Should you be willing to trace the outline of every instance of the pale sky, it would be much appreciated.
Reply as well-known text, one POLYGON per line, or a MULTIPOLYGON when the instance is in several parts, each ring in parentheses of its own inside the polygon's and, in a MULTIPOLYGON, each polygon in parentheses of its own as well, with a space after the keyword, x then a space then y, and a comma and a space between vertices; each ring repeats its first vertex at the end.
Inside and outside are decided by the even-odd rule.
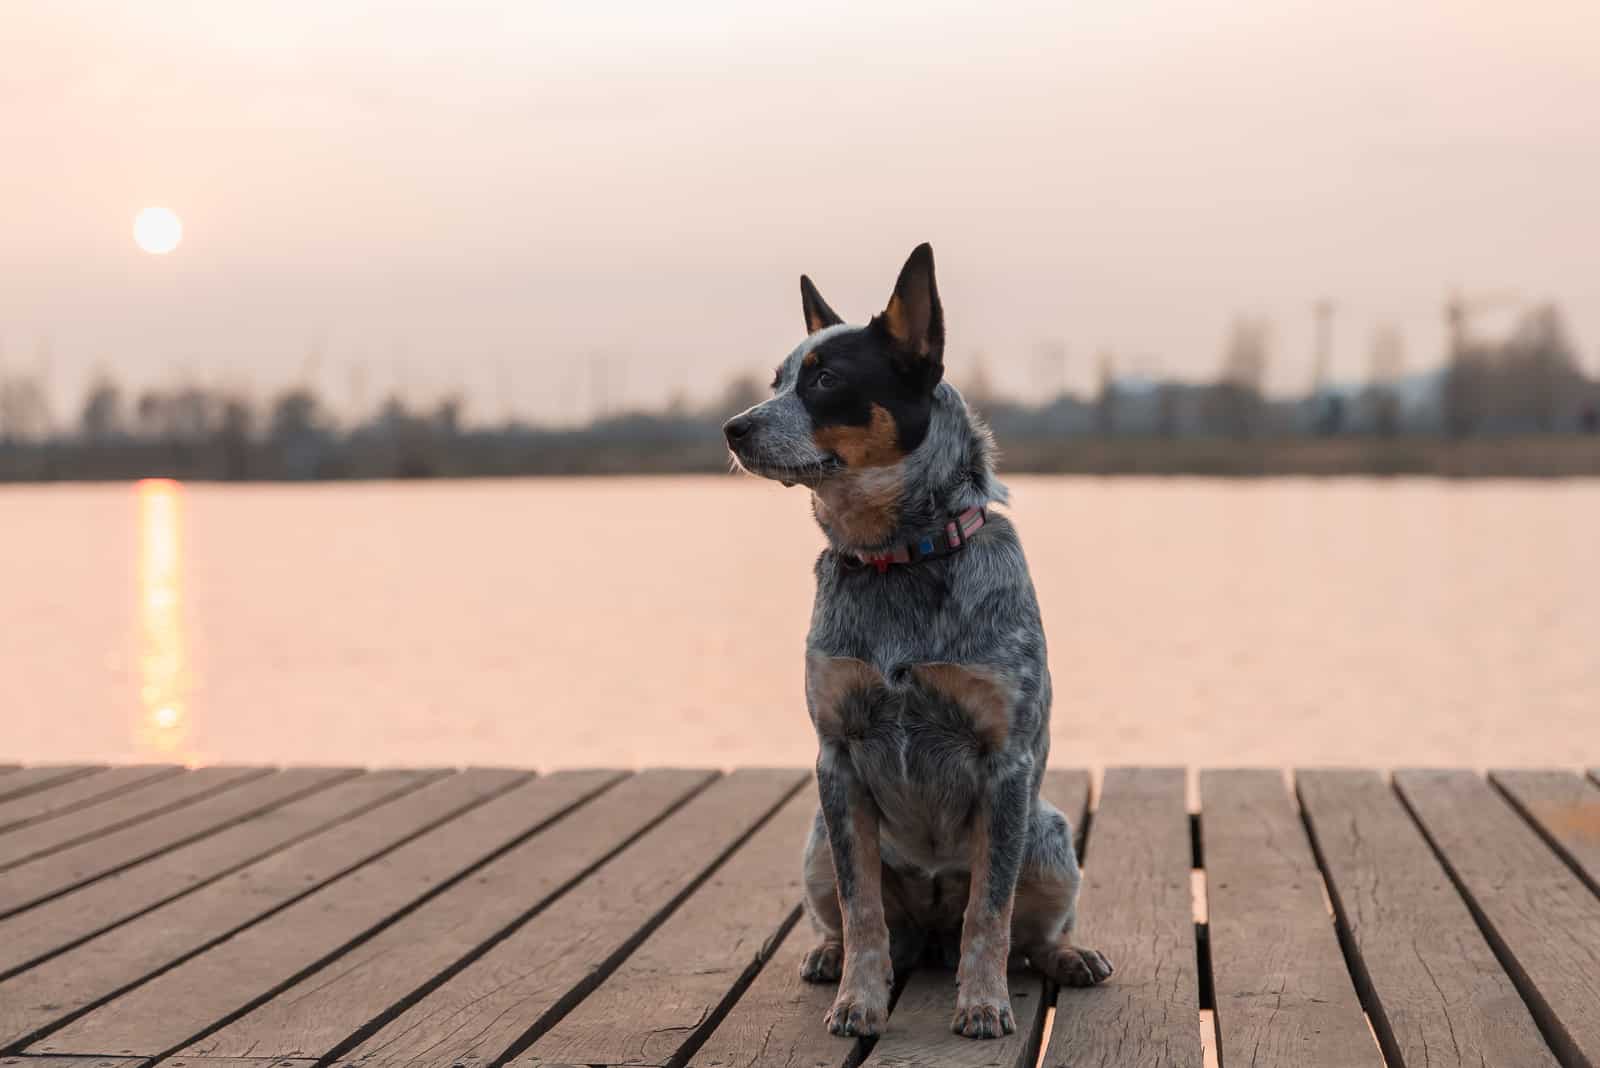
POLYGON ((747 3, 234 2, 8 0, 0 6, 0 361, 15 371, 47 357, 61 415, 96 364, 137 385, 194 379, 270 390, 309 374, 334 402, 375 401, 397 385, 418 401, 461 387, 478 417, 579 418, 597 395, 596 358, 613 404, 661 404, 674 389, 705 398, 735 369, 765 372, 800 338, 797 275, 809 272, 838 311, 857 322, 880 308, 902 259, 919 240, 934 242, 949 332, 948 370, 958 383, 981 348, 1001 389, 1034 398, 1062 383, 1061 365, 1040 352, 1064 345, 1066 383, 1086 387, 1100 349, 1116 351, 1121 367, 1199 378, 1215 372, 1227 320, 1244 311, 1275 323, 1274 386, 1300 389, 1309 378, 1313 301, 1335 301, 1335 376, 1362 377, 1374 327, 1390 321, 1403 328, 1411 370, 1439 362, 1443 299, 1451 286, 1561 303, 1591 373, 1600 368, 1600 7, 1594 0, 1277 0, 1259 3, 1120 1, 991 5, 805 3, 758 16, 747 3), (185 242, 166 258, 141 254, 131 240, 135 212, 156 203, 183 217, 185 242))

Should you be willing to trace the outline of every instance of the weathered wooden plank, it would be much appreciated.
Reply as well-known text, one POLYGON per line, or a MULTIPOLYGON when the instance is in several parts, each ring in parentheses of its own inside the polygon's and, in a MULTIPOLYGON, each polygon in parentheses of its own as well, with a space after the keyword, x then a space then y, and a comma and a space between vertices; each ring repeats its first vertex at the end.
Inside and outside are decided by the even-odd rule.
POLYGON ((1600 786, 1573 773, 1561 771, 1524 771, 1500 770, 1491 773, 1491 777, 1506 793, 1515 805, 1596 894, 1600 894, 1600 786))
POLYGON ((1088 813, 1091 788, 1091 775, 1086 769, 1052 769, 1045 772, 1040 793, 1066 816, 1071 825, 1075 842, 1082 836, 1088 813))
POLYGON ((271 784, 286 788, 278 804, 250 815, 241 822, 0 920, 0 979, 52 953, 60 951, 298 841, 416 787, 439 773, 415 772, 377 772, 346 781, 333 769, 293 770, 241 787, 237 792, 271 784))
MULTIPOLYGON (((211 795, 269 773, 271 768, 216 766, 181 773, 147 782, 104 803, 83 808, 53 819, 18 828, 0 837, 0 871, 11 871, 27 863, 202 800, 211 795)), ((5 880, 9 890, 12 879, 5 880)))
POLYGON ((314 1059, 298 1058, 247 1057, 227 1058, 204 1058, 180 1057, 159 1062, 160 1068, 315 1068, 317 1063, 314 1059))
POLYGON ((1552 1068, 1556 1063, 1528 1011, 1427 842, 1384 778, 1372 771, 1299 771, 1297 789, 1325 875, 1350 960, 1390 1068, 1552 1068))
POLYGON ((161 1068, 315 1068, 317 1063, 314 1059, 298 1058, 245 1057, 231 1058, 204 1058, 180 1057, 159 1062, 161 1068))
POLYGON ((128 790, 156 779, 180 774, 183 770, 179 765, 134 765, 111 768, 69 780, 54 789, 33 792, 0 804, 0 856, 7 855, 6 839, 3 834, 23 825, 65 814, 92 804, 100 803, 128 790))
POLYGON ((0 802, 7 802, 15 798, 54 787, 101 770, 102 765, 44 765, 23 768, 7 776, 0 783, 0 802))
POLYGON ((1383 1062, 1367 1024, 1322 896, 1318 870, 1307 837, 1279 770, 1202 771, 1201 810, 1214 996, 1222 1062, 1247 1063, 1264 1068, 1382 1066, 1383 1062))
MULTIPOLYGON (((953 972, 924 967, 911 976, 894 1008, 889 1028, 873 1050, 868 1063, 883 1068, 901 1068, 934 1063, 958 1068, 1031 1068, 1036 1061, 1046 1012, 1055 992, 1035 973, 1014 970, 1008 980, 1016 1032, 999 1040, 976 1042, 955 1037, 950 1029, 955 1010, 957 989, 953 972)), ((1073 828, 1082 828, 1091 780, 1087 772, 1060 770, 1047 772, 1041 793, 1067 817, 1073 828)), ((813 1021, 813 1028, 822 1029, 820 1023, 813 1021)))
POLYGON ((1500 795, 1476 774, 1465 771, 1404 771, 1396 774, 1395 783, 1454 881, 1465 897, 1500 960, 1519 989, 1561 1063, 1569 1068, 1600 1066, 1600 938, 1600 898, 1593 894, 1500 795))
POLYGON ((116 999, 71 1022, 29 1048, 34 1052, 87 1053, 111 1049, 152 1057, 172 1052, 325 964, 387 922, 623 777, 616 771, 572 771, 530 781, 405 844, 116 999))
POLYGON ((744 836, 802 784, 801 772, 745 769, 721 778, 479 959, 357 1046, 340 1064, 483 1067, 546 1030, 612 970, 744 836))
POLYGON ((822 1021, 836 994, 836 985, 809 983, 800 978, 800 966, 815 937, 803 915, 781 942, 759 975, 691 1061, 694 1068, 836 1068, 859 1059, 863 1046, 857 1039, 831 1035, 822 1021))
POLYGON ((71 1057, 49 1057, 11 1056, 0 1058, 0 1068, 137 1068, 142 1063, 136 1058, 95 1057, 91 1058, 71 1057))
POLYGON ((1079 942, 1103 951, 1118 969, 1111 979, 1097 987, 1061 991, 1041 1064, 1061 1068, 1198 1068, 1203 1061, 1199 1038, 1197 961, 1191 898, 1191 842, 1183 769, 1108 769, 1099 803, 1090 822, 1084 887, 1080 903, 1079 942))
POLYGON ((816 802, 809 790, 795 795, 742 846, 595 991, 511 1064, 523 1068, 552 1064, 667 1065, 698 1045, 764 962, 798 913, 803 892, 799 854, 814 817, 816 802))
MULTIPOLYGON (((999 1040, 972 1040, 955 1035, 951 1030, 958 992, 953 972, 922 968, 911 975, 896 1004, 889 1028, 865 1061, 870 1068, 919 1068, 933 1064, 945 1068, 1034 1068, 1047 1009, 1047 985, 1039 974, 1015 969, 1008 977, 1010 1001, 1017 1028, 1016 1032, 999 1040)), ((824 1031, 820 1020, 812 1020, 812 1026, 824 1031)))
POLYGON ((658 769, 637 775, 617 785, 571 815, 531 837, 451 889, 338 958, 332 967, 315 973, 224 1028, 179 1051, 178 1057, 325 1056, 394 1006, 417 999, 440 976, 464 961, 478 948, 524 920, 710 780, 712 772, 658 769))
POLYGON ((526 773, 479 769, 445 777, 282 851, 273 854, 203 888, 142 915, 0 983, 0 1049, 32 1041, 48 1029, 239 930, 263 916, 294 901, 528 778, 526 773))
MULTIPOLYGON (((354 769, 307 769, 268 773, 260 776, 236 774, 224 778, 227 788, 206 790, 203 799, 53 852, 9 872, 0 883, 0 918, 8 917, 52 897, 201 838, 336 779, 356 774, 354 769)), ((210 769, 201 769, 187 778, 205 777, 210 769)), ((203 790, 204 779, 191 785, 203 790)))

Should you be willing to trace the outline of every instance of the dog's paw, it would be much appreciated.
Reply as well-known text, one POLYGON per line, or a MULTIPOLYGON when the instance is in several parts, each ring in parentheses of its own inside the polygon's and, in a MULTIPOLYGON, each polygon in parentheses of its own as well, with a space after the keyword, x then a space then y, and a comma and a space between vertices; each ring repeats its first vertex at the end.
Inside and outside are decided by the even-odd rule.
POLYGON ((1098 951, 1064 944, 1054 948, 1041 971, 1063 986, 1086 987, 1097 985, 1111 976, 1115 970, 1112 963, 1098 951))
POLYGON ((816 983, 828 983, 837 982, 842 975, 843 947, 839 943, 824 941, 815 946, 806 953, 801 965, 800 974, 805 981, 816 983))
POLYGON ((882 1033, 888 1016, 887 991, 882 994, 853 990, 841 990, 835 1001, 824 1017, 824 1022, 830 1032, 836 1035, 858 1037, 875 1036, 882 1033))
POLYGON ((957 1009, 951 1024, 952 1031, 967 1038, 998 1038, 1015 1032, 1015 1023, 1012 1011, 1005 999, 983 998, 973 999, 969 1004, 964 997, 958 999, 957 1009))

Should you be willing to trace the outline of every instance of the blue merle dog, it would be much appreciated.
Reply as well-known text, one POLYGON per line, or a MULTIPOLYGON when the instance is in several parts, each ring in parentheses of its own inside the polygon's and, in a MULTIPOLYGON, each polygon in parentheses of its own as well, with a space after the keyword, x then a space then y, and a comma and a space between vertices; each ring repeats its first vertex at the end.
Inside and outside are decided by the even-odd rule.
POLYGON ((958 995, 952 1030, 969 1037, 996 1037, 1015 1030, 1005 971, 1013 953, 1063 985, 1101 983, 1113 970, 1104 956, 1070 941, 1080 877, 1068 820, 1039 794, 1048 754, 1051 684, 1037 599, 1014 525, 987 506, 1008 499, 994 472, 992 438, 943 375, 944 326, 930 245, 912 251, 885 310, 864 326, 845 325, 805 276, 800 282, 808 336, 777 368, 772 397, 727 421, 724 430, 733 457, 747 472, 811 489, 815 516, 829 543, 815 564, 817 587, 806 651, 806 698, 818 739, 819 810, 803 855, 807 912, 819 939, 801 965, 804 979, 840 984, 825 1023, 836 1035, 878 1035, 885 1025, 894 971, 912 966, 932 950, 957 967, 958 995))

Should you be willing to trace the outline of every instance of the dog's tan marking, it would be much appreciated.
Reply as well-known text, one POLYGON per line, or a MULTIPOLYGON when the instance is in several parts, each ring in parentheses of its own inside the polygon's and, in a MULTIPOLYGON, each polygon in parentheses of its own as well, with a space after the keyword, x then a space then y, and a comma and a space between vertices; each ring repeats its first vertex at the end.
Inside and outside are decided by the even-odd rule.
POLYGON ((874 689, 886 686, 886 680, 872 665, 856 658, 824 656, 810 653, 807 658, 806 679, 807 700, 819 736, 837 738, 849 733, 852 726, 844 714, 844 704, 853 695, 864 695, 874 689))
POLYGON ((893 533, 898 522, 903 486, 903 470, 897 465, 849 472, 825 482, 814 491, 814 503, 818 521, 843 543, 863 547, 875 547, 884 544, 893 533))
MULTIPOLYGON (((806 353, 801 362, 804 367, 811 367, 817 364, 819 357, 816 349, 812 349, 806 353)), ((814 333, 816 328, 813 328, 814 333)))
POLYGON ((1008 737, 1012 706, 1015 696, 1013 687, 1001 675, 982 669, 947 663, 928 663, 912 667, 913 675, 922 685, 945 696, 959 706, 971 720, 983 744, 992 751, 1003 748, 1008 737))
POLYGON ((991 852, 990 815, 985 804, 976 812, 970 844, 972 868, 971 885, 962 924, 960 959, 957 972, 958 986, 957 1010, 951 1029, 969 1037, 998 1037, 1015 1029, 1010 1013, 1006 969, 1011 943, 1012 895, 1007 894, 999 910, 991 905, 991 852))
POLYGON ((905 456, 899 448, 897 428, 891 413, 880 404, 872 404, 867 426, 830 426, 815 430, 813 437, 818 449, 835 453, 851 468, 881 467, 898 463, 905 456))
POLYGON ((927 337, 921 331, 914 334, 907 308, 897 292, 892 296, 883 314, 884 324, 891 336, 901 348, 925 357, 930 351, 927 337))
POLYGON ((838 893, 842 916, 844 957, 838 993, 824 1020, 832 1034, 866 1036, 882 1033, 886 1020, 893 975, 890 940, 883 895, 883 869, 880 847, 879 814, 870 796, 857 785, 852 787, 848 810, 849 851, 851 894, 838 893))
POLYGON ((826 481, 814 494, 818 519, 835 537, 847 544, 868 547, 881 546, 892 534, 899 519, 899 507, 903 489, 902 453, 898 447, 896 426, 892 415, 880 405, 872 405, 870 422, 864 427, 824 427, 813 434, 819 450, 835 452, 849 467, 843 475, 826 481))

